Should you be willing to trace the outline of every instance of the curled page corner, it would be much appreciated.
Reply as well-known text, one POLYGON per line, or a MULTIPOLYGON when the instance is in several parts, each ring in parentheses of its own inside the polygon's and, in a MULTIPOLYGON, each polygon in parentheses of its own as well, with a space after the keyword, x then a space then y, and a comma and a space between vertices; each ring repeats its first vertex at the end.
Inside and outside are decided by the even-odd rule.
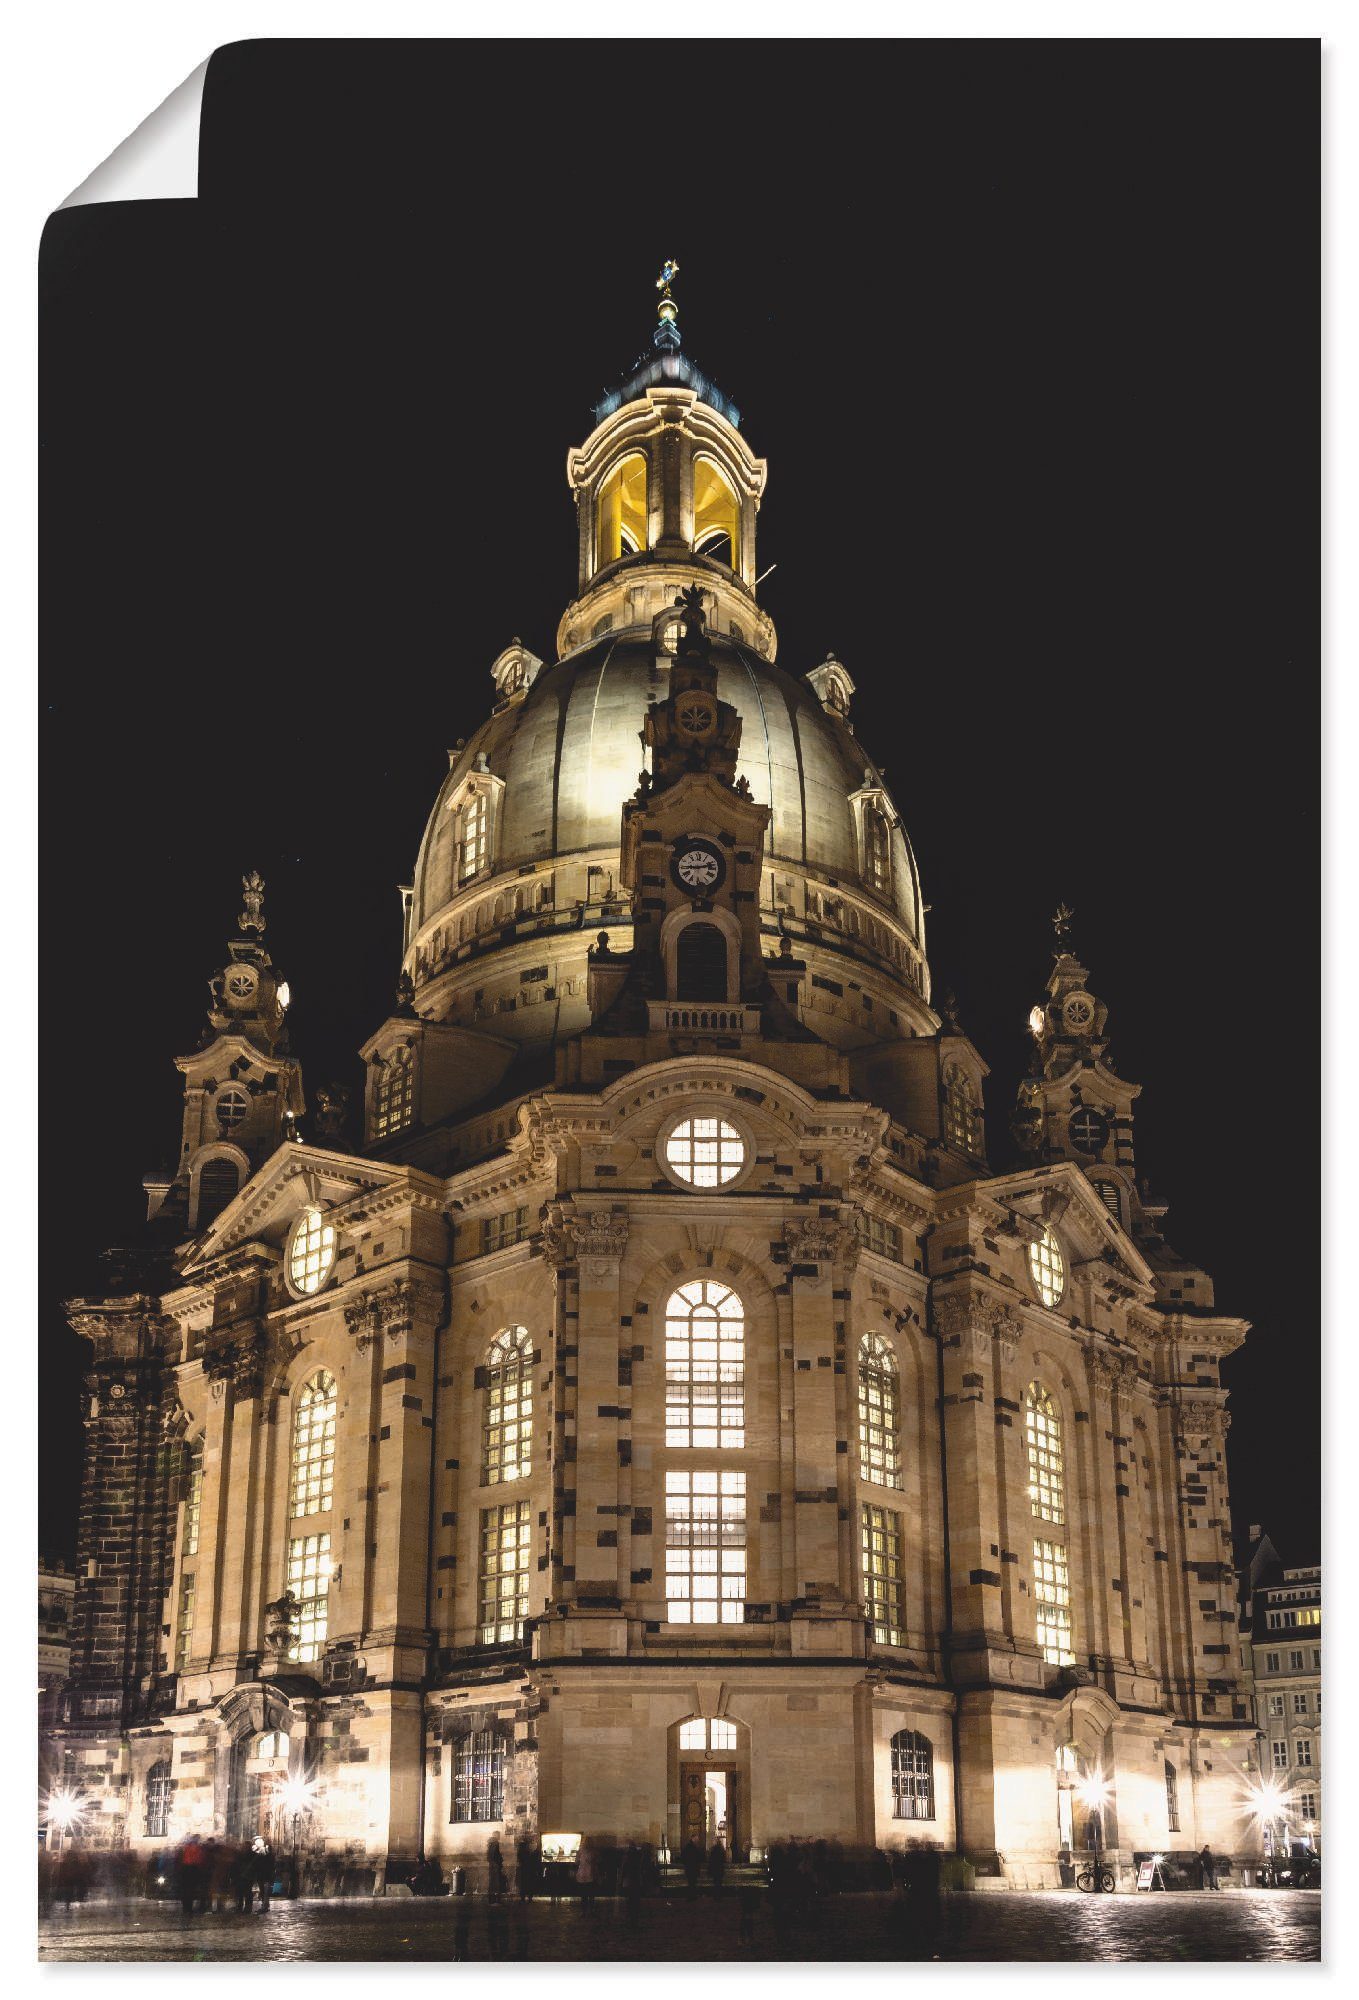
POLYGON ((199 143, 202 100, 208 57, 59 205, 61 209, 90 204, 153 199, 197 199, 199 143))

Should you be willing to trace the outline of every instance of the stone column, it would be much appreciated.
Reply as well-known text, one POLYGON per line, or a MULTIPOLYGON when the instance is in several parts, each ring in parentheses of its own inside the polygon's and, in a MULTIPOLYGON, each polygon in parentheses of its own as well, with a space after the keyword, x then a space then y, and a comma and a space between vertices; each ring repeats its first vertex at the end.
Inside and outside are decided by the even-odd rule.
POLYGON ((425 1672, 430 1635, 427 1621, 429 1582, 428 1554, 432 1467, 432 1413, 437 1334, 446 1312, 446 1286, 431 1275, 416 1273, 398 1278, 371 1295, 381 1341, 376 1416, 377 1449, 368 1598, 370 1628, 364 1637, 370 1671, 402 1681, 418 1680, 425 1672))
POLYGON ((946 1450, 949 1546, 952 1593, 952 1674, 956 1685, 987 1681, 990 1676, 990 1650, 994 1645, 1008 1652, 1000 1559, 1001 1533, 998 1503, 995 1409, 987 1378, 992 1365, 991 1319, 983 1303, 961 1288, 934 1294, 933 1323, 941 1342, 943 1365, 943 1406, 940 1423, 946 1450))
POLYGON ((837 1301, 836 1274, 850 1250, 852 1234, 836 1212, 799 1215, 785 1222, 786 1284, 790 1299, 792 1360, 793 1554, 792 1643, 793 1651, 863 1653, 863 1624, 854 1611, 856 1592, 853 1572, 845 1572, 841 1532, 841 1476, 835 1366, 838 1317, 841 1356, 844 1350, 843 1301, 837 1301))
POLYGON ((992 1399, 1002 1625, 1008 1637, 1036 1655, 1032 1625, 1032 1598, 1019 1599, 1018 1580, 1031 1575, 1035 1526, 1028 1489, 1028 1472, 1024 1409, 1025 1387, 1016 1366, 1022 1325, 1015 1311, 992 1300, 978 1301, 980 1320, 990 1333, 993 1393, 992 1399))

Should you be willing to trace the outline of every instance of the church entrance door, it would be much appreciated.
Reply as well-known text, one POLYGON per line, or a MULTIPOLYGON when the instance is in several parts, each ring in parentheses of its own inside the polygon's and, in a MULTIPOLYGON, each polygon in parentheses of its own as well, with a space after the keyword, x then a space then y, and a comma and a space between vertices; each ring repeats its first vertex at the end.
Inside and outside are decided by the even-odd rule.
POLYGON ((745 1851, 739 1799, 739 1778, 735 1762, 714 1763, 686 1760, 681 1763, 681 1844, 696 1840, 705 1852, 719 1839, 732 1859, 745 1851))

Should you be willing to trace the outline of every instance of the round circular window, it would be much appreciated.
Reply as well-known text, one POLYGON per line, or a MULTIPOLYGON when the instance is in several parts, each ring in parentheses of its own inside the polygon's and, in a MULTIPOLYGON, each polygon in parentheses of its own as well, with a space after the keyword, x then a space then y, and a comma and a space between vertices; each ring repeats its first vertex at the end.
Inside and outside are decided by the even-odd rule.
POLYGON ((219 1093, 214 1105, 214 1114, 219 1130, 225 1133, 233 1131, 245 1121, 249 1110, 249 1100, 245 1092, 239 1089, 232 1088, 219 1093))
POLYGON ((685 1186, 697 1189, 710 1189, 729 1185, 742 1171, 748 1159, 747 1143, 741 1131, 728 1119, 716 1113, 685 1116, 671 1126, 661 1142, 660 1157, 669 1174, 685 1186))
POLYGON ((1046 1307, 1053 1307, 1061 1300, 1065 1283, 1065 1267, 1063 1254, 1059 1243, 1053 1232, 1045 1226, 1039 1239, 1028 1246, 1028 1260, 1030 1272, 1035 1288, 1046 1307))
POLYGON ((330 1273, 336 1255, 336 1229, 317 1208, 309 1208, 303 1211, 294 1227, 289 1243, 287 1269, 291 1285, 298 1294, 306 1296, 318 1291, 330 1273))

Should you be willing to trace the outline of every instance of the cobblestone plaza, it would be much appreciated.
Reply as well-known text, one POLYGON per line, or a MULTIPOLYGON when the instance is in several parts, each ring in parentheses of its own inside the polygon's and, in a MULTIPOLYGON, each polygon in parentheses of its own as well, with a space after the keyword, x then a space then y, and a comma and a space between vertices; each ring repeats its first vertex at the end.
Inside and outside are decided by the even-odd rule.
POLYGON ((267 1915, 184 1917, 173 1903, 90 1903, 42 1920, 39 1956, 44 1962, 144 1961, 148 1962, 447 1961, 460 1957, 568 1961, 668 1960, 733 1964, 781 1959, 889 1961, 931 1956, 962 1962, 1318 1961, 1321 1954, 1320 1892, 1237 1891, 1088 1897, 1072 1892, 946 1897, 940 1931, 931 1951, 902 1924, 901 1906, 886 1896, 854 1895, 816 1906, 780 1938, 767 1900, 758 1906, 751 1936, 741 1939, 738 1900, 651 1903, 632 1921, 621 1903, 601 1901, 590 1914, 574 1903, 503 1904, 496 1919, 481 1898, 276 1903, 267 1915))

